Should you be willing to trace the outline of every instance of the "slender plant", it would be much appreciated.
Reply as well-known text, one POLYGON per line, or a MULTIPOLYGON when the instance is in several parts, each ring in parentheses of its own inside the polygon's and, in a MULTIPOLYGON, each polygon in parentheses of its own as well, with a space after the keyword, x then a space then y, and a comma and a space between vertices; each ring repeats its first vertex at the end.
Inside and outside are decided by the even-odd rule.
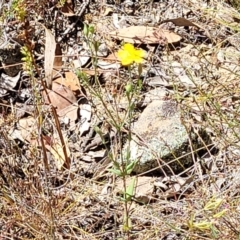
MULTIPOLYGON (((130 215, 131 211, 131 203, 134 198, 134 195, 136 183, 136 177, 132 178, 129 184, 127 184, 127 180, 137 163, 137 160, 132 160, 131 155, 130 142, 132 138, 131 129, 135 108, 134 99, 139 95, 142 85, 140 78, 142 70, 142 63, 146 52, 141 49, 136 49, 133 45, 128 43, 124 44, 117 54, 119 60, 124 68, 125 66, 128 71, 128 80, 124 87, 124 90, 127 101, 127 110, 124 118, 120 118, 116 109, 116 114, 114 114, 106 103, 103 96, 101 83, 99 81, 97 73, 97 66, 98 60, 97 53, 100 43, 94 40, 94 27, 86 25, 84 27, 84 33, 92 59, 92 64, 95 70, 94 85, 90 84, 83 72, 77 72, 78 76, 84 83, 89 92, 100 100, 106 112, 109 123, 116 129, 119 140, 120 156, 115 156, 109 151, 109 157, 112 161, 113 167, 107 170, 116 176, 121 178, 123 182, 122 196, 119 200, 123 202, 124 207, 123 226, 123 231, 127 234, 127 238, 130 239, 130 234, 132 227, 130 215), (124 126, 128 129, 127 136, 128 143, 125 151, 122 145, 123 138, 123 134, 122 134, 124 126), (134 80, 134 75, 137 71, 137 81, 134 80)), ((104 145, 106 144, 100 128, 95 127, 95 131, 101 137, 104 145)))

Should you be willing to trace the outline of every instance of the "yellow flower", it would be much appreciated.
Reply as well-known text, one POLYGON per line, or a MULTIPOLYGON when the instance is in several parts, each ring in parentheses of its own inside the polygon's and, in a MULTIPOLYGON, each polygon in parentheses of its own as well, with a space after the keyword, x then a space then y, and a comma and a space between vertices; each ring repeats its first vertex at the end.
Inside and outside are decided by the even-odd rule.
POLYGON ((143 62, 143 58, 145 55, 145 51, 141 49, 135 49, 133 45, 128 43, 127 43, 118 51, 117 56, 118 58, 124 66, 130 65, 135 62, 137 63, 141 63, 143 62))

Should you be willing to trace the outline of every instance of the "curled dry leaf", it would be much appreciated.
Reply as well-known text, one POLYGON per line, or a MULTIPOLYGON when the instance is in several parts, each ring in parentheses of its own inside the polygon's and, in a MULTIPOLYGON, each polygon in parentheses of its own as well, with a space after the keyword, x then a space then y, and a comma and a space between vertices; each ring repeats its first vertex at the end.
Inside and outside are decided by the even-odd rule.
MULTIPOLYGON (((52 105, 56 108, 57 108, 57 112, 67 107, 72 104, 77 102, 77 100, 75 96, 71 90, 65 86, 58 83, 53 82, 52 85, 52 90, 47 89, 48 95, 49 97, 51 102, 50 103, 52 105)), ((45 92, 43 92, 43 97, 46 104, 49 104, 49 102, 47 96, 45 92)))
POLYGON ((50 90, 52 87, 52 78, 53 68, 55 56, 56 42, 54 37, 51 31, 44 26, 45 30, 46 38, 45 50, 44 55, 44 65, 45 75, 47 86, 50 90))
POLYGON ((165 20, 161 22, 161 24, 164 23, 171 22, 177 26, 194 26, 198 28, 202 28, 200 26, 185 18, 179 17, 181 18, 169 19, 165 20))
POLYGON ((110 36, 117 39, 122 40, 125 42, 139 44, 169 44, 177 42, 181 40, 181 36, 178 35, 173 32, 163 29, 154 27, 144 26, 130 26, 132 27, 123 28, 116 31, 110 32, 110 36))

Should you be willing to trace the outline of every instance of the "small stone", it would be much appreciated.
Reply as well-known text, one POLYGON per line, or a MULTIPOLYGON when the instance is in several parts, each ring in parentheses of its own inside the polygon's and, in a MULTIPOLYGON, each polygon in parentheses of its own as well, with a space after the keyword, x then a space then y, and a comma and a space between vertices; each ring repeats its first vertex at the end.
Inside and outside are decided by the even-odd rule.
POLYGON ((107 57, 108 53, 108 48, 106 44, 105 43, 101 43, 103 44, 100 44, 99 48, 98 46, 97 56, 102 57, 107 57))

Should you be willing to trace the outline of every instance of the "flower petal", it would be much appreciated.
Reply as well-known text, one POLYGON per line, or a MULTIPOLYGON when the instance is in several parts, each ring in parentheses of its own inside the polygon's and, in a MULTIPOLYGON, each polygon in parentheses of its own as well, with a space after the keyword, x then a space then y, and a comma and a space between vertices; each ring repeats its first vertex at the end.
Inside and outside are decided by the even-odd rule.
POLYGON ((128 52, 123 50, 119 50, 117 54, 118 59, 122 62, 129 58, 130 56, 128 52))
POLYGON ((128 43, 127 43, 123 45, 122 49, 119 50, 117 54, 118 59, 121 61, 122 65, 129 65, 133 63, 134 62, 138 63, 142 63, 143 62, 143 58, 145 55, 145 51, 141 49, 135 49, 135 48, 132 44, 128 43))
POLYGON ((121 61, 121 62, 123 66, 125 66, 129 65, 133 63, 133 60, 131 58, 127 58, 121 61))
POLYGON ((136 50, 135 49, 135 54, 142 58, 144 58, 146 56, 146 52, 144 50, 140 49, 136 50))
POLYGON ((123 49, 124 50, 129 52, 130 53, 134 51, 135 49, 133 45, 129 43, 125 43, 127 44, 124 44, 123 49))
POLYGON ((137 63, 142 63, 143 62, 143 58, 139 57, 140 56, 135 56, 134 61, 137 63))

